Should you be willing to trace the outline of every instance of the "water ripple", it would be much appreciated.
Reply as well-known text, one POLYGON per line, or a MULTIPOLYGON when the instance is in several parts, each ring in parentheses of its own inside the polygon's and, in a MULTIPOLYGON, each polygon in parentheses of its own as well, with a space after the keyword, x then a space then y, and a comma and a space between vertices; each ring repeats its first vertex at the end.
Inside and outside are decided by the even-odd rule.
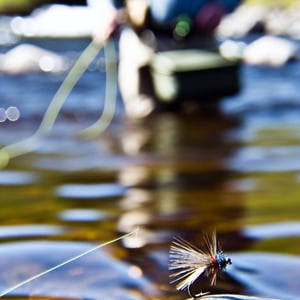
MULTIPOLYGON (((121 262, 115 259, 104 250, 106 249, 101 249, 68 264, 34 280, 29 284, 21 286, 17 289, 10 292, 10 295, 34 296, 35 295, 50 297, 85 299, 110 299, 139 300, 145 299, 142 292, 143 290, 147 295, 157 293, 150 282, 142 275, 142 272, 137 270, 138 267, 121 262)), ((0 268, 5 271, 0 273, 0 290, 4 291, 11 288, 16 280, 15 276, 19 276, 18 281, 26 280, 31 277, 41 273, 48 269, 52 268, 60 263, 87 251, 94 247, 92 244, 75 242, 32 241, 28 242, 18 242, 2 244, 0 248, 0 268)))
POLYGON ((63 228, 59 226, 47 225, 43 225, 40 224, 36 225, 22 225, 4 226, 0 226, 0 239, 22 238, 37 237, 54 236, 59 235, 63 233, 63 228))
POLYGON ((228 161, 228 166, 232 169, 241 171, 260 172, 275 172, 296 171, 300 170, 300 146, 291 146, 287 147, 281 146, 283 147, 247 147, 239 150, 236 154, 232 159, 228 161))
POLYGON ((5 171, 0 171, 0 185, 25 185, 32 184, 38 181, 38 179, 37 175, 31 172, 21 171, 15 171, 3 170, 5 171))
POLYGON ((255 225, 247 227, 243 229, 243 234, 247 237, 255 239, 264 239, 262 240, 269 239, 296 236, 300 236, 300 222, 279 222, 277 223, 272 223, 260 225, 255 225))
POLYGON ((240 253, 230 254, 233 264, 228 269, 228 273, 235 279, 247 287, 251 291, 255 291, 256 293, 270 297, 274 297, 282 299, 297 300, 299 299, 299 284, 298 282, 300 274, 300 257, 296 256, 284 255, 269 253, 262 253, 257 252, 253 253, 240 253))
POLYGON ((65 198, 78 199, 89 199, 108 198, 121 197, 125 195, 127 190, 126 187, 116 183, 102 183, 100 184, 69 184, 63 185, 57 188, 56 192, 58 196, 65 198))
POLYGON ((68 209, 70 210, 65 210, 60 213, 59 215, 59 219, 70 222, 94 222, 98 221, 105 220, 110 217, 108 215, 102 212, 91 209, 68 209))

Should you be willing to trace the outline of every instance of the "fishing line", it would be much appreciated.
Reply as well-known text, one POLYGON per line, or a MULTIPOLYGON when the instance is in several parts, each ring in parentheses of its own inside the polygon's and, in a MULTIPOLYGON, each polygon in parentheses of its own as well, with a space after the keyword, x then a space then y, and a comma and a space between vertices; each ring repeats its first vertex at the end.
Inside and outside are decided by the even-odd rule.
POLYGON ((11 287, 7 289, 0 293, 0 297, 2 297, 13 291, 18 288, 23 286, 28 283, 45 275, 68 264, 88 254, 101 248, 116 242, 132 235, 138 233, 138 228, 130 232, 119 237, 104 243, 98 245, 84 252, 65 261, 55 266, 35 275, 11 287))
POLYGON ((4 168, 8 164, 11 159, 35 150, 38 146, 42 137, 51 131, 61 109, 72 90, 86 70, 102 48, 103 45, 93 40, 92 41, 81 54, 69 72, 67 76, 55 94, 46 111, 39 127, 35 133, 28 138, 14 144, 3 147, 0 151, 0 168, 4 168))
POLYGON ((111 123, 113 119, 116 110, 117 94, 117 59, 116 52, 114 42, 111 38, 104 46, 105 61, 106 69, 106 83, 104 103, 103 111, 99 119, 93 124, 89 127, 79 132, 79 136, 87 138, 91 138, 99 135, 104 132, 111 123))

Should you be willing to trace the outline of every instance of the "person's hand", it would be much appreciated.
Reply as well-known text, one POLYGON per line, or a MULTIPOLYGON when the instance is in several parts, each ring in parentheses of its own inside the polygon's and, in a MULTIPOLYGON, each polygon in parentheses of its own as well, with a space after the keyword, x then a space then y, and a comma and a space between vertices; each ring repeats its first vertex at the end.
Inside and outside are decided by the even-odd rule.
POLYGON ((148 9, 149 8, 148 3, 146 0, 129 0, 131 1, 127 1, 127 5, 126 7, 129 20, 134 27, 136 28, 140 28, 144 26, 148 9))
POLYGON ((224 10, 223 6, 217 3, 208 3, 198 12, 195 19, 195 23, 197 30, 204 32, 208 32, 209 33, 214 31, 215 29, 219 24, 222 18, 225 14, 225 10, 224 10))
POLYGON ((104 43, 114 32, 115 31, 118 24, 118 15, 119 13, 117 9, 107 1, 102 1, 102 0, 97 2, 97 6, 90 5, 96 15, 95 18, 95 23, 93 32, 93 36, 94 40, 98 43, 104 43))

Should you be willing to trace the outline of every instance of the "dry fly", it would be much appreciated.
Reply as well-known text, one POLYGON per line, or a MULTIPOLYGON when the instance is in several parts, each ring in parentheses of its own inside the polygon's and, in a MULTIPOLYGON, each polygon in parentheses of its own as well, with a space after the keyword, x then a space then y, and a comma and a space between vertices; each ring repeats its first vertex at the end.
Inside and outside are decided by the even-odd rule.
MULTIPOLYGON (((176 287, 178 291, 187 289, 189 295, 193 298, 198 298, 191 293, 191 285, 202 275, 204 275, 211 278, 210 281, 211 286, 215 285, 219 273, 226 269, 227 265, 231 264, 231 259, 226 257, 224 253, 218 249, 215 232, 211 236, 205 235, 202 247, 200 249, 181 238, 175 238, 171 245, 170 252, 170 259, 169 270, 173 272, 170 276, 172 279, 171 283, 177 283, 176 287)), ((198 297, 207 294, 205 293, 200 293, 198 297)))

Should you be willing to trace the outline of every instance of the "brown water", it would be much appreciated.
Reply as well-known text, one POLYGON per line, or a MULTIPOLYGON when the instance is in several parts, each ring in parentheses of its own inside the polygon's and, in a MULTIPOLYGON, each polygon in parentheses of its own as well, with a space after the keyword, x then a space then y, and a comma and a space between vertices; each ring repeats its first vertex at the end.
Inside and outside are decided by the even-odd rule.
MULTIPOLYGON (((175 287, 169 284, 168 255, 171 240, 176 236, 181 236, 194 244, 199 244, 204 232, 216 229, 222 249, 232 258, 233 264, 219 280, 216 287, 195 286, 195 290, 261 295, 286 299, 299 299, 298 280, 300 273, 300 190, 299 103, 284 100, 271 92, 268 79, 264 80, 265 90, 261 81, 253 82, 258 77, 276 76, 269 69, 259 70, 250 68, 243 71, 246 86, 244 92, 236 98, 225 101, 219 111, 199 111, 189 114, 163 113, 142 121, 128 121, 121 112, 108 130, 98 138, 90 139, 79 138, 75 133, 97 117, 92 113, 73 110, 76 105, 83 107, 81 100, 85 91, 91 94, 90 77, 82 82, 68 111, 62 114, 54 130, 34 152, 12 160, 6 169, 0 171, 0 291, 4 290, 23 280, 95 246, 138 228, 138 233, 90 254, 15 290, 6 296, 102 299, 184 299, 188 295, 176 291, 175 287), (257 101, 257 92, 264 102, 257 101)), ((1 124, 1 144, 20 140, 34 131, 48 101, 41 102, 35 114, 30 109, 30 102, 38 104, 37 99, 28 97, 28 102, 18 102, 18 107, 29 113, 15 123, 7 122, 1 124)), ((31 91, 31 96, 45 92, 49 95, 56 89, 56 83, 52 78, 53 88, 31 91)), ((11 83, 24 80, 29 77, 8 78, 11 83)), ((6 96, 16 100, 13 88, 6 96)), ((287 70, 283 69, 277 76, 279 82, 287 70)), ((89 105, 89 109, 94 113, 98 109, 89 105)), ((292 64, 290 70, 298 71, 292 64)), ((96 72, 86 76, 98 76, 96 72)))

